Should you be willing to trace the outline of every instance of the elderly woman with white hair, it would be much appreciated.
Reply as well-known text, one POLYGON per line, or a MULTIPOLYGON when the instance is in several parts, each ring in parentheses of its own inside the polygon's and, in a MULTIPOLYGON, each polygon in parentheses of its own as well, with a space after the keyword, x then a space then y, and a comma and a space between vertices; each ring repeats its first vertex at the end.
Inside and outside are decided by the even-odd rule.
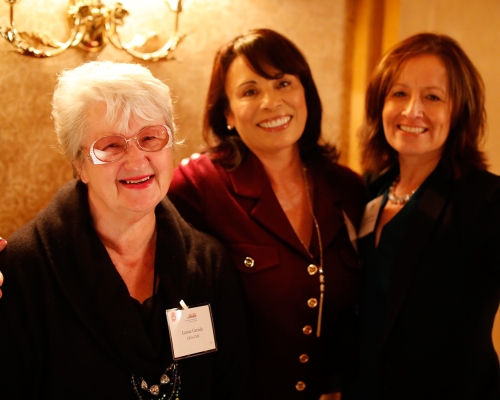
POLYGON ((6 279, 0 304, 0 341, 2 345, 2 371, 0 378, 1 398, 172 399, 241 399, 246 397, 246 340, 241 293, 231 260, 218 242, 188 226, 165 197, 173 175, 174 126, 169 88, 140 65, 105 62, 90 62, 60 75, 53 99, 53 117, 59 144, 79 177, 64 185, 46 208, 32 221, 8 238, 10 246, 0 254, 0 267, 6 279), (179 335, 172 327, 175 316, 165 312, 171 309, 184 319, 179 302, 185 307, 197 306, 197 312, 188 312, 191 325, 208 338, 213 328, 213 346, 202 344, 201 349, 188 343, 187 349, 179 350, 179 335))

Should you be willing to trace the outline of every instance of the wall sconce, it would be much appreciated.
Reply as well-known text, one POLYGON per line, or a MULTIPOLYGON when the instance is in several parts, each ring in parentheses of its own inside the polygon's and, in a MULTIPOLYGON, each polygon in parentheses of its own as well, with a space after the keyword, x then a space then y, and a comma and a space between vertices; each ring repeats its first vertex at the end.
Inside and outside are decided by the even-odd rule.
POLYGON ((137 35, 128 43, 124 44, 116 27, 123 25, 123 21, 130 13, 118 2, 111 6, 105 5, 99 0, 70 0, 67 11, 67 17, 70 29, 70 38, 65 42, 60 42, 42 33, 37 32, 19 31, 15 28, 14 15, 14 6, 19 0, 5 0, 10 6, 10 26, 4 28, 0 27, 0 34, 15 47, 15 51, 23 55, 39 58, 53 57, 60 54, 69 48, 77 46, 89 52, 99 52, 109 43, 115 47, 125 51, 134 57, 146 61, 168 60, 174 58, 170 55, 184 36, 178 33, 179 15, 182 11, 182 0, 165 0, 171 12, 175 13, 175 27, 169 39, 159 50, 152 52, 142 52, 137 49, 145 45, 154 33, 147 36, 137 35), (40 48, 42 45, 49 49, 40 48))

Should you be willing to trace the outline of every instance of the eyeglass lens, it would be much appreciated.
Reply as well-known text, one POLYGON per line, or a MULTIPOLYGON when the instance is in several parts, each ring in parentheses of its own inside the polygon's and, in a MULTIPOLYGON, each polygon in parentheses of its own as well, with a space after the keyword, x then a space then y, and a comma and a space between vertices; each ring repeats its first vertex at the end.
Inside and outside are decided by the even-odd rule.
POLYGON ((106 136, 99 139, 93 144, 91 150, 99 161, 108 162, 116 161, 125 153, 128 146, 128 141, 135 140, 138 146, 144 151, 149 152, 153 152, 161 150, 169 144, 170 136, 165 126, 159 125, 144 127, 136 137, 128 140, 121 136, 106 136))

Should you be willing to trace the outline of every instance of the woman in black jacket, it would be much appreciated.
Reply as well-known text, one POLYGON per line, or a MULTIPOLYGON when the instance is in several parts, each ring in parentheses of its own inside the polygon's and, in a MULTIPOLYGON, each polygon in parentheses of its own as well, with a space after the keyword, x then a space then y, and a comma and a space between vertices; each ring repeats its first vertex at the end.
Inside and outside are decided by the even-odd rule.
POLYGON ((60 146, 80 178, 64 185, 45 210, 9 238, 9 247, 0 254, 0 267, 6 277, 0 309, 0 340, 2 347, 1 397, 8 399, 48 398, 115 399, 241 399, 247 396, 246 366, 246 337, 241 293, 231 260, 222 246, 212 238, 191 228, 165 197, 173 175, 172 150, 175 132, 169 88, 141 65, 92 62, 61 74, 53 98, 53 116, 60 146), (166 318, 175 321, 187 321, 193 328, 181 331, 190 348, 204 341, 197 351, 187 352, 173 344, 166 318), (210 335, 213 326, 202 319, 201 311, 165 311, 179 308, 182 300, 188 307, 210 304, 215 340, 210 335))
POLYGON ((484 88, 480 75, 458 44, 448 36, 424 33, 412 36, 398 44, 383 57, 375 71, 366 95, 366 118, 362 131, 362 161, 369 176, 381 175, 370 186, 373 200, 368 205, 360 231, 360 248, 364 254, 366 272, 361 309, 361 357, 358 399, 500 399, 499 362, 492 343, 491 332, 500 297, 500 178, 488 172, 484 154, 478 149, 485 128, 484 88))

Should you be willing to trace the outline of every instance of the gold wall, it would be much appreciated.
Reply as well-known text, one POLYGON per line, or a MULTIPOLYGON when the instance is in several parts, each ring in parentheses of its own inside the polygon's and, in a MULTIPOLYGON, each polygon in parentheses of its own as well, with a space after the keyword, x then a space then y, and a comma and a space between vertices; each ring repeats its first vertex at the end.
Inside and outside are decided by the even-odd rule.
POLYGON ((500 64, 500 31, 497 26, 500 19, 500 0, 481 0, 477 1, 463 0, 421 0, 417 2, 412 0, 401 0, 400 38, 404 38, 420 31, 428 31, 450 35, 458 41, 478 69, 484 80, 486 88, 486 108, 488 119, 487 139, 483 145, 490 162, 490 170, 500 176, 500 114, 497 107, 500 102, 500 81, 498 71, 500 64))
MULTIPOLYGON (((180 30, 187 34, 175 53, 178 61, 145 63, 157 77, 166 81, 172 89, 180 134, 188 139, 186 145, 178 150, 177 161, 200 149, 201 143, 201 119, 213 58, 217 49, 234 36, 250 28, 268 27, 274 29, 288 37, 302 49, 311 66, 325 108, 324 125, 325 137, 336 142, 347 123, 345 108, 344 62, 348 20, 345 0, 184 0, 185 7, 180 19, 180 30)), ((34 217, 38 210, 45 206, 59 187, 72 176, 70 164, 58 154, 50 116, 50 102, 57 74, 62 69, 74 67, 86 61, 98 59, 125 61, 135 61, 125 53, 108 46, 101 54, 91 54, 72 48, 58 57, 47 59, 33 59, 10 52, 10 45, 0 37, 0 235, 6 237, 19 227, 34 217)), ((68 35, 65 18, 67 0, 21 0, 15 9, 16 29, 43 31, 64 42, 68 35)), ((163 0, 122 0, 123 6, 131 12, 123 28, 124 34, 131 38, 133 33, 146 33, 153 30, 159 34, 158 42, 167 41, 173 26, 173 18, 163 0)), ((0 0, 0 27, 9 24, 8 5, 0 0)))
MULTIPOLYGON (((218 47, 234 36, 250 28, 265 27, 274 29, 287 36, 301 48, 309 61, 323 102, 324 112, 323 132, 327 139, 337 143, 343 152, 341 161, 359 172, 359 166, 356 131, 362 118, 364 93, 371 67, 380 53, 399 39, 422 30, 437 31, 450 34, 459 41, 482 73, 487 89, 487 107, 489 119, 489 136, 485 146, 491 161, 493 172, 500 174, 500 114, 495 109, 500 100, 500 82, 496 71, 500 62, 500 31, 496 28, 500 17, 500 2, 493 0, 470 1, 466 0, 284 0, 184 0, 185 8, 180 21, 180 30, 188 34, 176 51, 177 61, 144 64, 171 86, 181 135, 188 138, 186 145, 178 150, 176 162, 197 150, 201 147, 201 121, 213 56, 218 47)), ((73 48, 56 58, 40 60, 23 57, 10 51, 10 45, 0 37, 0 235, 6 237, 33 217, 51 198, 57 189, 72 176, 70 164, 58 154, 50 116, 50 100, 58 72, 90 60, 101 59, 123 61, 134 61, 130 56, 109 46, 100 54, 89 54, 73 48)), ((16 8, 15 17, 18 29, 43 31, 62 41, 68 36, 65 19, 66 0, 22 0, 16 8)), ((123 6, 131 12, 123 28, 124 33, 145 33, 153 29, 159 34, 158 43, 167 40, 174 22, 162 0, 122 0, 123 6)), ((0 1, 0 26, 6 26, 9 20, 7 3, 0 1)), ((500 352, 500 316, 493 331, 496 347, 500 352)))
MULTIPOLYGON (((498 67, 500 63, 500 31, 497 27, 500 20, 500 2, 496 0, 482 0, 478 1, 460 0, 421 0, 417 2, 412 0, 400 0, 400 38, 404 38, 421 31, 428 31, 450 35, 458 41, 480 72, 484 80, 486 88, 486 107, 488 119, 487 139, 483 145, 490 163, 490 171, 500 175, 500 114, 497 107, 500 102, 500 80, 498 74, 498 67)), ((497 354, 500 354, 500 312, 498 312, 492 334, 497 354)))

